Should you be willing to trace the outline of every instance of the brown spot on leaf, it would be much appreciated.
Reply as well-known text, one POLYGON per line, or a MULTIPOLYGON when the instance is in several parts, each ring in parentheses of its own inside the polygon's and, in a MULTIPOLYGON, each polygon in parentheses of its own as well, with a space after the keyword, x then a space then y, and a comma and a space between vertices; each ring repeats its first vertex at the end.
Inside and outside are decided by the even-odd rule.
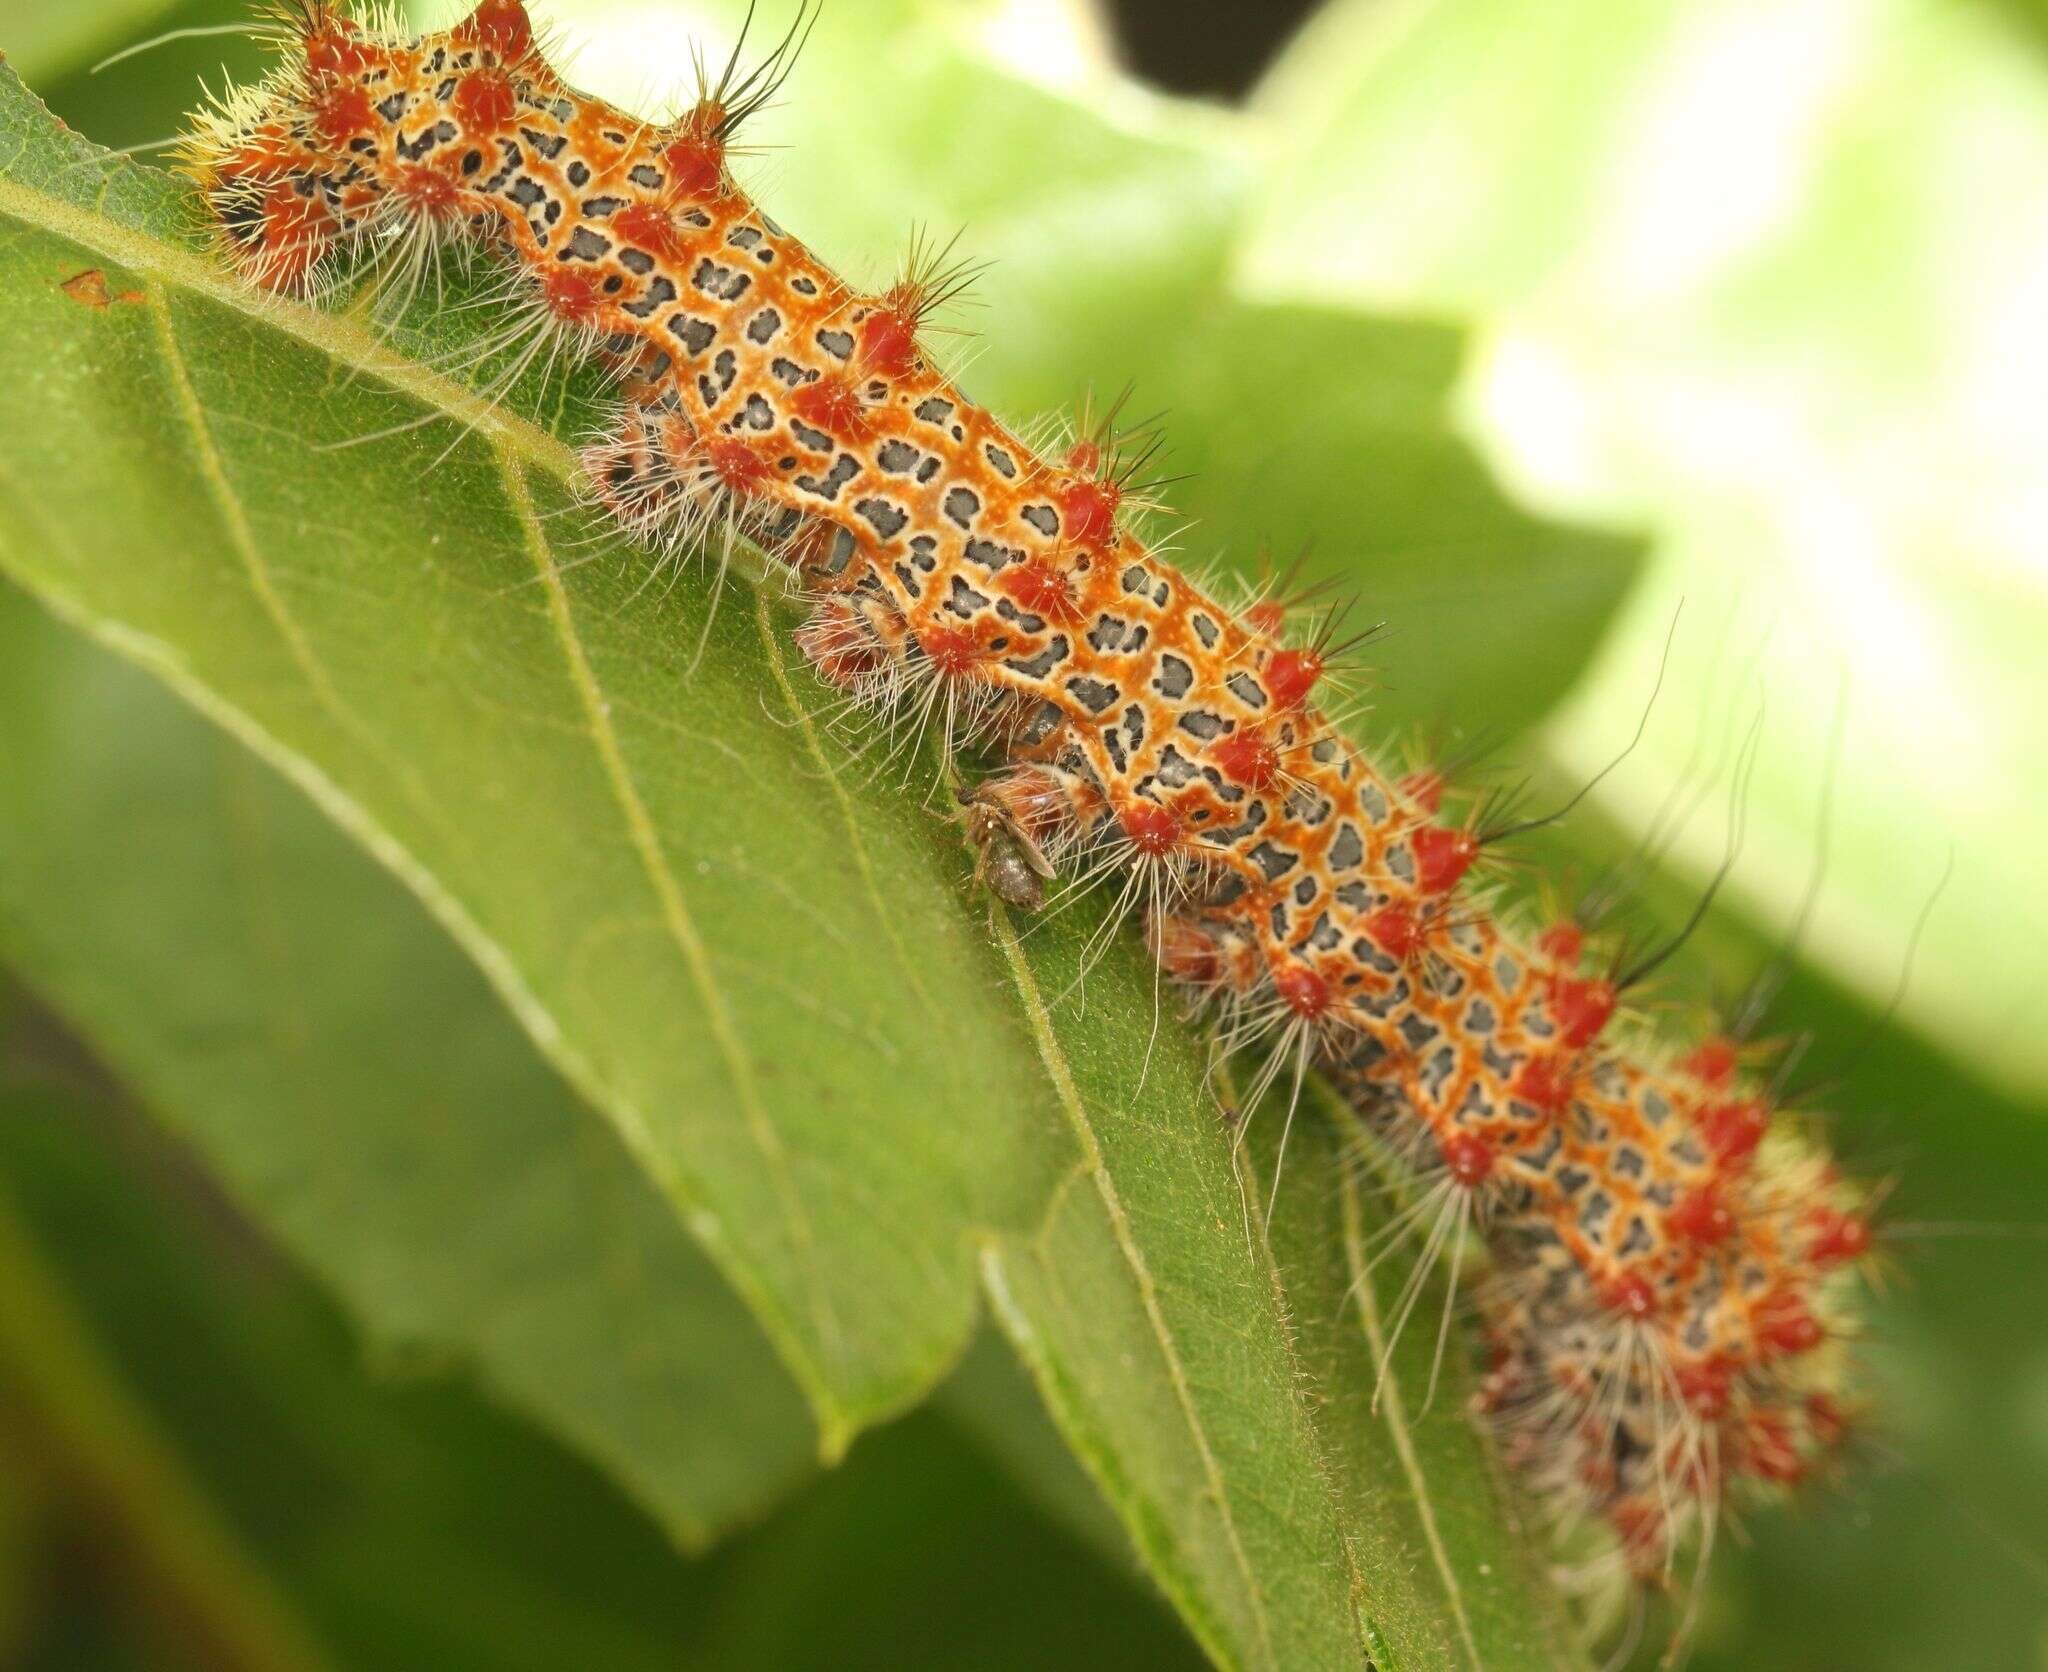
POLYGON ((86 306, 98 309, 106 309, 112 304, 131 304, 143 301, 142 292, 132 289, 114 293, 109 291, 105 274, 100 269, 88 269, 63 282, 59 288, 74 301, 86 306))

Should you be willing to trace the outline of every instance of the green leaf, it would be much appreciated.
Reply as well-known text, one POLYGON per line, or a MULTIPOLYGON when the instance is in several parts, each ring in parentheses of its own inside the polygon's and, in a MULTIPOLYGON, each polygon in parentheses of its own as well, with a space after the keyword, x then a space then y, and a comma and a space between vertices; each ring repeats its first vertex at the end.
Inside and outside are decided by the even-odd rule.
POLYGON ((456 1382, 366 1362, 322 1298, 204 1189, 179 1155, 105 1092, 82 1084, 76 1050, 26 1017, 0 1015, 11 1066, 0 1093, 0 1484, 20 1518, 21 1607, 8 1663, 26 1668, 207 1666, 252 1672, 459 1667, 505 1672, 584 1666, 777 1672, 817 1666, 825 1642, 833 1666, 970 1665, 994 1668, 1192 1665, 1194 1652, 1161 1609, 1046 1525, 936 1416, 917 1416, 862 1444, 847 1466, 800 1503, 701 1562, 682 1564, 656 1529, 590 1471, 456 1382), (37 1070, 20 1059, 38 1051, 65 1064, 37 1070))
POLYGON ((469 1361, 490 1388, 604 1462, 686 1547, 749 1519, 801 1477, 813 1445, 805 1409, 756 1329, 640 1171, 535 1055, 476 972, 402 891, 272 773, 137 672, 65 631, 13 586, 0 586, 0 706, 10 733, 0 783, 0 958, 66 1014, 268 1228, 331 1285, 386 1355, 469 1361))
MULTIPOLYGON (((578 560, 592 527, 570 496, 569 435, 590 417, 575 388, 525 389, 500 413, 340 318, 250 296, 180 240, 184 210, 166 183, 56 138, 17 91, 0 115, 0 213, 19 229, 0 253, 0 380, 27 445, 0 461, 0 564, 78 625, 149 669, 291 777, 420 896, 749 1301, 811 1400, 829 1447, 919 1397, 962 1350, 984 1285, 1055 1415, 1204 1646, 1224 1665, 1359 1665, 1367 1645, 1403 1638, 1404 1589, 1367 1570, 1349 1456, 1395 1443, 1370 1429, 1331 1443, 1287 1322, 1288 1277, 1244 1231, 1244 1201, 1195 1042, 1173 1022, 1135 947, 1123 942, 1090 971, 1085 1006, 1070 993, 1093 922, 1077 910, 1023 939, 973 892, 957 837, 922 798, 885 779, 812 713, 823 699, 785 645, 786 610, 732 588, 712 618, 712 582, 696 567, 653 585, 628 562, 578 560), (60 281, 101 269, 111 305, 82 304, 60 281)), ((1526 1568, 1445 1533, 1440 1552, 1404 1555, 1473 1595, 1470 1643, 1408 1622, 1418 1666, 1562 1664, 1526 1568)), ((400 340, 415 355, 462 346, 444 320, 400 340)), ((1477 1439, 1461 1421, 1436 1430, 1429 1445, 1471 1458, 1477 1439)), ((1495 1527, 1498 1506, 1475 1499, 1438 1526, 1495 1527)))

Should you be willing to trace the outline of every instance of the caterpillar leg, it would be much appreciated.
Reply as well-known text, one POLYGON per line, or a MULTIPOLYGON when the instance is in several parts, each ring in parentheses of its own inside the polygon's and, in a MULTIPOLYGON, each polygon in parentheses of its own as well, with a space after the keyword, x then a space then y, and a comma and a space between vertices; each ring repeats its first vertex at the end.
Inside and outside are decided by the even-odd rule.
POLYGON ((794 635, 798 648, 823 680, 863 701, 887 702, 893 672, 900 666, 906 629, 900 614, 882 598, 864 590, 840 594, 828 594, 815 600, 811 613, 794 635))
POLYGON ((665 412, 653 403, 630 402, 623 406, 606 434, 582 450, 581 461, 594 492, 613 516, 636 536, 663 546, 685 543, 708 515, 705 487, 691 461, 695 452, 695 432, 680 412, 665 412))
POLYGON ((581 452, 583 467, 600 501, 631 533, 666 552, 681 553, 700 547, 723 531, 722 561, 729 559, 732 540, 741 536, 775 550, 794 517, 778 506, 753 496, 755 460, 743 444, 720 437, 703 438, 670 391, 651 381, 629 391, 606 432, 581 452))
POLYGON ((722 571, 741 537, 801 575, 814 591, 828 591, 851 583, 854 543, 848 531, 825 519, 809 518, 762 491, 766 470, 755 450, 744 440, 705 428, 691 418, 675 388, 673 363, 667 353, 615 354, 608 348, 605 355, 620 369, 621 397, 606 428, 579 456, 595 496, 626 529, 667 554, 681 556, 714 546, 722 571))
POLYGON ((1239 924, 1225 917, 1182 911, 1152 914, 1146 924, 1146 943, 1163 969, 1191 993, 1197 1013, 1215 1004, 1228 1012, 1264 986, 1268 971, 1262 950, 1239 924))

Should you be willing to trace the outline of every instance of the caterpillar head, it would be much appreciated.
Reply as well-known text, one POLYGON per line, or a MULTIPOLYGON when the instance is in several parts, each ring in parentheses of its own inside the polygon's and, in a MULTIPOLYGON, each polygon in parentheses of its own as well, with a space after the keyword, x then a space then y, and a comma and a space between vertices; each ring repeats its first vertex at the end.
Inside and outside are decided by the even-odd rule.
POLYGON ((531 22, 521 0, 486 0, 446 34, 407 41, 395 16, 352 14, 327 0, 277 0, 256 28, 278 47, 280 63, 262 82, 225 92, 197 117, 178 159, 182 171, 197 182, 225 254, 238 271, 263 288, 295 293, 315 291, 333 250, 374 218, 394 191, 409 192, 412 206, 427 216, 452 217, 462 210, 457 184, 427 168, 407 169, 398 153, 408 118, 418 125, 418 102, 412 95, 425 64, 439 54, 457 71, 447 113, 475 133, 509 123, 516 107, 514 77, 527 75, 538 63, 531 22))

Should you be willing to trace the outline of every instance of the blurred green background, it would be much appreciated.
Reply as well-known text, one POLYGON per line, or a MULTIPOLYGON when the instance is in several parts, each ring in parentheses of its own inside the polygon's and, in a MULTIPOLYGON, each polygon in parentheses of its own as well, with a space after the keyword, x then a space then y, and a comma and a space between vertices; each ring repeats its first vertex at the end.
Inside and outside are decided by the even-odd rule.
MULTIPOLYGON (((1700 1628, 1697 1667, 2048 1667, 2048 750, 2048 28, 2030 7, 1903 0, 1332 0, 1291 35, 1293 9, 1044 0, 829 0, 899 59, 952 50, 1101 118, 1137 146, 1181 147, 1255 181, 1227 242, 1231 295, 1351 323, 1396 321, 1453 341, 1448 417, 1528 507, 1641 538, 1645 554, 1596 646, 1519 621, 1512 580, 1450 548, 1383 587, 1371 553, 1400 535, 1199 503, 1206 521, 1302 540, 1391 620, 1383 720, 1525 728, 1503 751, 1569 779, 1600 767, 1633 731, 1674 612, 1680 629, 1643 744, 1545 848, 1543 870, 1584 881, 1653 832, 1666 835, 1641 914, 1674 923, 1722 856, 1724 790, 1705 769, 1760 701, 1767 720, 1744 849, 1672 1000, 1725 998, 1774 953, 1813 875, 1824 785, 1833 783, 1823 886, 1770 1029, 1814 1033, 1832 1140, 1852 1171, 1895 1180, 1890 1282, 1866 1342, 1875 1412, 1860 1469, 1726 1540, 1700 1628), (1517 646, 1513 675, 1469 692, 1433 686, 1430 638, 1460 624, 1517 646)), ((218 1664, 219 1646, 193 1633, 166 1550, 223 1551, 205 1570, 255 1665, 316 1663, 302 1636, 358 1665, 1175 1665, 1194 1658, 1051 1450, 1022 1468, 1004 1365, 984 1355, 936 1405, 860 1443, 844 1469, 799 1488, 767 1522, 688 1559, 594 1470, 441 1363, 387 1362, 149 1126, 149 1088, 121 1088, 26 990, 9 990, 0 1081, 0 1346, 15 1395, 0 1411, 0 1659, 52 1666, 218 1664), (68 1445, 54 1412, 93 1421, 99 1442, 68 1445)), ((848 202, 814 156, 896 158, 908 198, 936 217, 965 201, 966 248, 1030 241, 1031 158, 918 148, 911 113, 831 93, 835 64, 811 60, 755 172, 767 206, 856 274, 892 258, 905 214, 896 202, 848 202)), ((240 5, 12 1, 0 48, 67 121, 109 146, 170 134, 197 78, 258 62, 240 39, 183 40, 90 77, 98 56, 159 30, 238 18, 240 5)), ((1023 402, 1121 382, 1120 339, 1152 330, 1174 298, 1140 263, 1124 292, 1014 311, 991 275, 986 381, 1023 402)), ((729 39, 730 7, 560 0, 582 83, 630 101, 668 84, 646 43, 729 39)), ((75 675, 140 725, 187 726, 140 677, 111 668, 75 675)), ((1195 375, 1168 427, 1185 458, 1242 438, 1205 433, 1195 375)), ((57 631, 10 597, 14 656, 57 631)), ((1335 498, 1360 460, 1317 464, 1335 498)))

